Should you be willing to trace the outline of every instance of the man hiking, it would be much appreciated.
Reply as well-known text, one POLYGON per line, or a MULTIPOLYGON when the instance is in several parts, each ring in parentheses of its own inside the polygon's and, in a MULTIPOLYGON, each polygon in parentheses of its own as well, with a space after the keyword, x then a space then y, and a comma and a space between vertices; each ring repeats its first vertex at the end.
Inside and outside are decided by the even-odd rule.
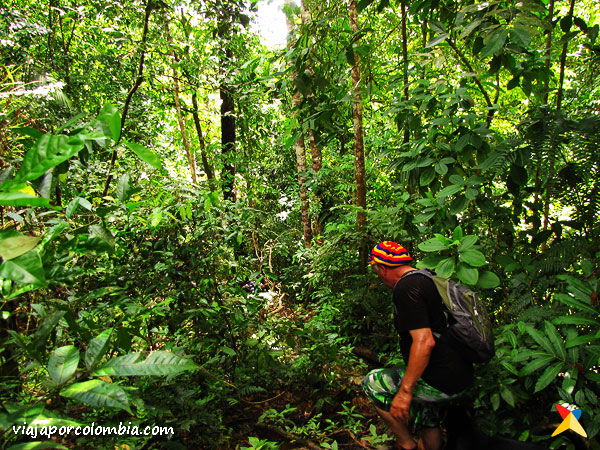
POLYGON ((390 427, 396 437, 398 449, 438 450, 443 446, 440 426, 440 410, 443 404, 460 396, 461 392, 471 385, 473 378, 473 365, 462 358, 460 344, 442 332, 448 327, 442 299, 431 277, 416 272, 411 274, 415 269, 410 265, 413 261, 405 248, 393 241, 382 241, 372 249, 369 260, 373 271, 383 283, 393 290, 393 300, 395 325, 400 336, 401 352, 406 363, 407 368, 376 369, 370 372, 363 380, 362 385, 367 395, 374 403, 377 411, 390 427), (412 412, 416 426, 421 430, 418 444, 412 436, 409 427, 412 412))

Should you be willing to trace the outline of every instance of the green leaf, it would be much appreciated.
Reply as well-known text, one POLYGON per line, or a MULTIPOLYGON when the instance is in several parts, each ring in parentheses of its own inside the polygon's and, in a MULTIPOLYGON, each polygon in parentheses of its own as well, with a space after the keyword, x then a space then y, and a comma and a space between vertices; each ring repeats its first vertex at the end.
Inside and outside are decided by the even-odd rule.
POLYGON ((498 276, 494 273, 490 271, 484 271, 480 273, 479 279, 477 284, 480 288, 485 289, 491 289, 496 287, 500 285, 500 280, 498 276))
POLYGON ((558 375, 563 369, 563 363, 556 363, 545 370, 537 381, 535 385, 534 392, 538 392, 546 387, 551 383, 556 380, 558 375))
POLYGON ((475 285, 477 282, 479 277, 479 273, 477 269, 470 266, 462 262, 458 262, 457 275, 461 282, 470 285, 475 285))
POLYGON ((586 316, 579 314, 572 314, 574 315, 563 316, 553 319, 552 323, 556 325, 577 325, 581 326, 588 325, 598 327, 600 326, 600 320, 596 319, 592 319, 586 316))
POLYGON ((520 372, 521 376, 525 376, 529 375, 543 367, 544 367, 551 363, 557 361, 555 356, 545 354, 546 356, 539 357, 531 361, 522 368, 520 372))
POLYGON ((508 30, 503 29, 499 29, 494 31, 486 43, 480 54, 481 58, 485 58, 492 55, 496 54, 504 45, 508 36, 508 30))
POLYGON ((120 114, 117 108, 110 104, 103 105, 103 107, 98 116, 97 120, 101 122, 106 136, 112 138, 114 142, 118 142, 120 137, 121 131, 121 119, 120 114))
POLYGON ((138 156, 142 160, 148 164, 162 171, 162 160, 153 152, 149 150, 143 146, 137 143, 131 142, 124 140, 126 146, 138 156))
POLYGON ((434 180, 436 175, 435 170, 431 167, 429 167, 423 171, 420 176, 420 186, 427 186, 434 180))
POLYGON ((139 361, 142 355, 141 353, 133 353, 112 359, 96 370, 93 375, 100 376, 135 376, 152 375, 156 376, 167 375, 174 375, 185 371, 198 369, 198 367, 192 360, 177 355, 173 353, 161 351, 156 351, 149 354, 145 361, 139 361))
POLYGON ((456 185, 463 186, 467 183, 466 182, 461 176, 457 175, 452 175, 449 177, 449 181, 453 184, 456 185))
POLYGON ((5 233, 0 234, 0 256, 7 261, 13 259, 26 253, 35 248, 40 240, 40 237, 24 235, 16 232, 13 232, 9 234, 5 233))
POLYGON ((448 167, 445 163, 441 162, 437 162, 434 166, 434 170, 440 175, 445 176, 448 171, 448 167))
POLYGON ((599 311, 589 304, 583 302, 567 294, 563 293, 558 293, 554 295, 554 298, 558 300, 562 303, 572 308, 580 310, 589 312, 595 315, 599 315, 599 311))
POLYGON ((46 282, 45 274, 39 253, 34 250, 32 250, 14 259, 4 262, 0 267, 0 277, 6 279, 16 281, 25 284, 32 284, 38 286, 44 286, 46 282))
POLYGON ((517 25, 512 29, 510 31, 510 36, 512 41, 526 50, 528 48, 531 42, 531 36, 527 29, 521 25, 517 25))
POLYGON ((71 158, 81 151, 84 147, 84 142, 78 139, 61 135, 57 136, 46 134, 39 139, 34 146, 28 151, 23 160, 21 167, 15 176, 14 183, 21 183, 34 180, 45 174, 48 170, 55 167, 71 158))
POLYGON ((90 340, 88 347, 85 353, 85 363, 88 369, 92 369, 100 360, 106 353, 109 347, 110 341, 110 337, 113 330, 112 328, 105 330, 96 337, 90 340))
POLYGON ((0 192, 0 205, 7 206, 21 206, 25 207, 36 206, 42 207, 53 208, 50 203, 50 199, 42 197, 38 197, 34 195, 27 193, 18 191, 16 192, 0 192))
POLYGON ((445 278, 449 278, 453 275, 455 268, 455 263, 454 258, 448 258, 443 260, 435 267, 436 273, 440 276, 445 278))
POLYGON ((114 251, 115 245, 115 240, 111 233, 106 229, 99 225, 91 225, 89 228, 89 238, 88 242, 93 249, 99 251, 105 251, 110 252, 114 251))
POLYGON ((71 218, 79 206, 81 206, 89 211, 92 209, 92 204, 87 200, 83 198, 79 197, 74 197, 71 201, 67 207, 65 212, 66 218, 71 218))
POLYGON ((461 244, 457 247, 459 252, 468 250, 472 248, 476 243, 478 241, 478 237, 474 235, 468 235, 461 239, 461 244))
POLYGON ((487 264, 485 257, 479 250, 472 249, 462 250, 459 249, 459 260, 460 260, 472 266, 476 267, 480 267, 487 264))
POLYGON ((453 231, 453 240, 456 241, 462 241, 463 237, 464 237, 462 228, 459 226, 457 226, 453 231))
POLYGON ((358 13, 362 12, 363 10, 371 4, 372 4, 374 0, 360 0, 360 2, 358 3, 356 8, 358 13))
POLYGON ((534 328, 530 325, 526 325, 525 330, 534 340, 534 341, 548 353, 553 355, 558 356, 549 341, 541 332, 534 328))
POLYGON ((431 238, 426 241, 419 244, 418 247, 421 251, 427 252, 431 252, 445 250, 449 249, 448 245, 436 238, 431 238))
POLYGON ((550 323, 549 321, 545 321, 545 329, 546 335, 555 349, 555 353, 561 360, 566 360, 567 354, 563 337, 559 334, 555 326, 550 323))
POLYGON ((451 195, 453 195, 459 192, 463 189, 463 186, 454 184, 451 184, 440 191, 436 194, 436 198, 441 199, 442 199, 451 195))
POLYGON ((508 404, 512 407, 516 406, 515 405, 515 399, 513 393, 508 386, 503 386, 501 389, 500 394, 502 398, 508 404))
POLYGON ((117 197, 121 202, 125 202, 129 199, 131 191, 130 184, 130 179, 129 175, 125 174, 119 178, 117 189, 117 197))
POLYGON ((429 40, 426 45, 426 48, 430 48, 435 46, 443 42, 449 37, 449 33, 442 33, 438 35, 429 40))
POLYGON ((60 385, 64 383, 73 376, 77 368, 80 358, 79 350, 72 345, 69 345, 58 348, 52 352, 49 359, 48 366, 48 373, 51 379, 58 385, 60 385))
POLYGON ((130 408, 128 398, 126 393, 120 386, 95 379, 86 382, 76 383, 65 388, 60 393, 61 395, 95 407, 118 408, 133 414, 130 408))

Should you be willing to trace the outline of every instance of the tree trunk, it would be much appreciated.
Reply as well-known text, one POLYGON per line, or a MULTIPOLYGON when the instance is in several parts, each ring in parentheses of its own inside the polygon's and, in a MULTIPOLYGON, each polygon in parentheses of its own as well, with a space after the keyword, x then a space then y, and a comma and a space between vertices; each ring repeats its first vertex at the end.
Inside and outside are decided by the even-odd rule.
POLYGON ((198 109, 197 97, 197 93, 195 91, 192 96, 192 100, 193 110, 192 112, 197 134, 200 146, 200 152, 202 163, 203 169, 207 177, 210 189, 214 190, 215 186, 215 182, 214 169, 211 163, 210 163, 206 154, 206 145, 199 118, 198 109))
MULTIPOLYGON (((404 92, 404 99, 408 104, 409 96, 409 89, 408 84, 409 80, 408 75, 408 52, 407 23, 406 4, 402 2, 401 7, 402 35, 403 70, 404 92)), ((407 144, 410 140, 410 131, 409 124, 406 122, 404 130, 403 142, 407 144)))
POLYGON ((167 43, 170 49, 171 57, 173 61, 173 95, 176 108, 177 118, 183 143, 191 173, 193 183, 197 184, 196 164, 195 159, 190 147, 185 124, 183 119, 180 99, 179 86, 179 75, 176 64, 178 60, 177 56, 173 47, 169 29, 169 24, 170 20, 166 12, 163 16, 165 23, 165 28, 167 43))
POLYGON ((235 154, 236 134, 235 105, 232 93, 232 87, 225 81, 228 63, 233 58, 233 53, 231 48, 232 30, 231 31, 232 13, 229 4, 226 4, 219 13, 218 26, 217 33, 222 44, 220 64, 222 80, 219 87, 221 102, 220 114, 221 120, 221 149, 223 160, 223 168, 221 173, 221 177, 223 196, 226 200, 236 201, 235 186, 235 154))
MULTIPOLYGON (((354 138, 355 168, 355 176, 357 192, 356 204, 358 208, 357 217, 357 225, 360 238, 359 245, 359 263, 360 267, 366 267, 367 261, 366 222, 366 192, 365 169, 364 146, 363 115, 363 111, 360 84, 361 80, 360 65, 360 55, 354 51, 354 63, 352 69, 352 83, 354 138)), ((350 0, 349 4, 350 22, 351 31, 355 35, 359 32, 357 6, 356 0, 350 0)))
MULTIPOLYGON (((293 113, 298 123, 300 130, 300 134, 294 146, 295 149, 299 191, 301 216, 303 231, 304 244, 306 248, 310 247, 312 239, 312 233, 311 220, 309 214, 309 204, 308 191, 306 185, 306 179, 304 175, 306 172, 306 154, 304 138, 302 134, 302 121, 300 115, 299 109, 301 102, 301 93, 296 89, 292 97, 292 107, 293 113)), ((295 28, 289 17, 287 21, 288 33, 292 37, 295 28)), ((290 76, 292 84, 297 74, 294 71, 290 76)), ((294 44, 294 40, 290 39, 288 45, 290 47, 294 44)), ((286 4, 290 4, 290 0, 286 0, 286 4)))

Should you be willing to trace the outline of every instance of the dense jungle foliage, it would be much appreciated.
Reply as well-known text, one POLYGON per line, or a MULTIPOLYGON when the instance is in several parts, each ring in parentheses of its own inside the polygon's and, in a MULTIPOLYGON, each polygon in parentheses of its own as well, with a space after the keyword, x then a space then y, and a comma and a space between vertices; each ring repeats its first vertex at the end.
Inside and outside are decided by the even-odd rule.
POLYGON ((482 429, 559 448, 573 448, 565 436, 533 435, 536 426, 561 422, 555 403, 577 404, 591 449, 600 449, 600 310, 598 299, 600 240, 600 71, 599 8, 596 0, 353 0, 346 2, 306 0, 300 5, 285 3, 289 39, 286 48, 265 48, 252 25, 259 4, 254 0, 43 0, 4 0, 0 7, 0 290, 0 345, 1 447, 6 448, 152 449, 165 448, 370 448, 392 440, 361 391, 360 382, 371 366, 400 364, 389 294, 365 265, 366 250, 383 239, 403 243, 418 262, 479 291, 494 319, 497 353, 492 362, 478 367, 477 379, 468 396, 482 429), (94 425, 156 430, 155 435, 58 433, 62 428, 94 425), (31 435, 33 426, 48 427, 46 435, 31 435), (166 436, 153 427, 172 427, 166 436))

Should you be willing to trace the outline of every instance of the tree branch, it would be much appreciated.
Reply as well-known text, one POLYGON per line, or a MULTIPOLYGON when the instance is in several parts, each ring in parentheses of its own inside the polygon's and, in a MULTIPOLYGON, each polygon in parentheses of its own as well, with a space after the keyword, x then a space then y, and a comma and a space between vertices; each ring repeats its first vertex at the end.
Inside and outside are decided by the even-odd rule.
MULTIPOLYGON (((147 39, 147 35, 150 15, 153 9, 152 0, 147 0, 141 46, 141 54, 137 77, 127 96, 121 117, 121 129, 123 130, 129 107, 133 96, 143 81, 143 74, 145 58, 145 46, 147 39)), ((102 195, 103 198, 107 195, 109 187, 113 177, 112 175, 117 157, 117 151, 116 146, 117 142, 113 151, 107 178, 102 195)))

